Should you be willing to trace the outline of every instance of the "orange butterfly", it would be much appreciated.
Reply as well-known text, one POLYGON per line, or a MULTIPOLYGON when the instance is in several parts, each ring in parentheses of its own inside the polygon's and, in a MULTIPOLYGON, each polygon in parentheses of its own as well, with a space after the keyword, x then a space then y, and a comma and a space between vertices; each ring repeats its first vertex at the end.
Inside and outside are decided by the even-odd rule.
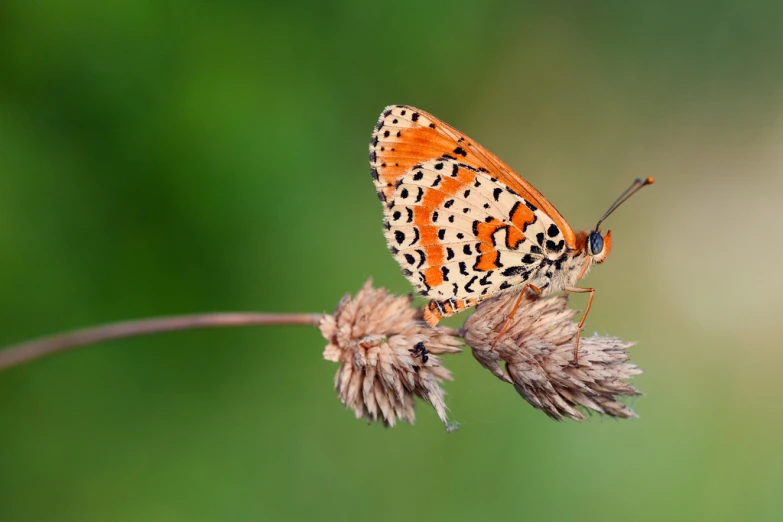
POLYGON ((422 295, 432 299, 425 309, 424 318, 432 327, 440 320, 502 293, 521 289, 520 295, 498 339, 504 334, 527 288, 541 295, 559 291, 591 293, 579 326, 573 363, 578 363, 578 349, 581 330, 591 306, 595 290, 573 286, 590 271, 591 264, 604 262, 611 248, 611 230, 603 236, 599 226, 618 206, 642 187, 652 183, 654 179, 637 180, 611 206, 593 230, 575 233, 555 207, 537 190, 497 157, 470 138, 424 111, 408 106, 398 105, 385 108, 375 128, 370 146, 370 163, 379 198, 384 204, 384 227, 389 248, 408 279, 422 295))

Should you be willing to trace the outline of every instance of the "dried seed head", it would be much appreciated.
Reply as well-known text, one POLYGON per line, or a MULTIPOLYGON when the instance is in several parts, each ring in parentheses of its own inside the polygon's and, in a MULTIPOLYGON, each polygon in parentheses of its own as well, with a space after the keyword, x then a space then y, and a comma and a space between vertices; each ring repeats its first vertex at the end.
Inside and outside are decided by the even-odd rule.
POLYGON ((456 331, 444 327, 430 328, 422 321, 422 310, 411 306, 412 296, 396 296, 383 289, 374 289, 369 279, 352 300, 349 294, 340 301, 333 315, 325 315, 318 326, 329 343, 324 350, 324 359, 341 363, 335 378, 335 387, 341 401, 355 412, 357 418, 365 417, 373 421, 381 420, 386 426, 394 426, 399 418, 411 423, 415 421, 414 394, 432 405, 442 421, 448 425, 444 393, 438 384, 445 379, 451 380, 451 374, 441 363, 440 354, 457 353, 462 342, 456 335, 456 331))
POLYGON ((642 372, 638 367, 627 362, 629 358, 626 349, 634 344, 608 337, 581 337, 579 348, 579 366, 571 366, 578 327, 571 319, 578 312, 567 308, 567 298, 563 296, 540 298, 529 294, 524 297, 510 325, 492 350, 491 346, 504 326, 518 294, 507 294, 483 303, 466 321, 463 328, 466 344, 471 347, 475 358, 500 379, 513 385, 520 395, 535 407, 558 421, 566 417, 576 420, 584 420, 585 416, 577 406, 615 417, 632 418, 637 416, 629 407, 617 401, 617 396, 633 396, 641 394, 635 388, 623 380, 642 372), (499 365, 499 361, 506 362, 506 375, 499 365))

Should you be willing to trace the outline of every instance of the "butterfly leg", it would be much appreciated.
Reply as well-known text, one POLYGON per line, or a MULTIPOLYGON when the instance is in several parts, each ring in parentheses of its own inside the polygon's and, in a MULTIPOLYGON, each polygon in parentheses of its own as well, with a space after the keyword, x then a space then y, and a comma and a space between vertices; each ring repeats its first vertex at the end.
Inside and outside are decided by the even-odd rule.
POLYGON ((595 293, 595 288, 590 288, 568 287, 565 292, 584 293, 590 293, 590 296, 581 320, 580 321, 578 327, 575 350, 574 351, 574 358, 571 363, 571 364, 578 367, 578 356, 579 344, 581 337, 581 332, 592 303, 595 293))
POLYGON ((529 288, 537 294, 541 296, 542 290, 535 285, 528 283, 526 283, 519 294, 509 315, 503 327, 500 332, 495 339, 490 348, 490 350, 493 350, 498 341, 506 331, 510 325, 521 302, 528 288, 529 288))

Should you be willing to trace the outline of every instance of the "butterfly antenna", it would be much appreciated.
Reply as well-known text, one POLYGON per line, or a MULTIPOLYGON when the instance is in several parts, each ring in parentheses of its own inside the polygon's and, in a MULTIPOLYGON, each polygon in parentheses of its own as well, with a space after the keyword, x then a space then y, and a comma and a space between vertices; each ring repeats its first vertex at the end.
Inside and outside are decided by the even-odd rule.
POLYGON ((620 205, 643 187, 654 183, 654 178, 650 177, 643 180, 641 179, 636 179, 632 185, 619 196, 617 200, 613 203, 596 225, 595 230, 598 230, 602 222, 617 209, 620 205))

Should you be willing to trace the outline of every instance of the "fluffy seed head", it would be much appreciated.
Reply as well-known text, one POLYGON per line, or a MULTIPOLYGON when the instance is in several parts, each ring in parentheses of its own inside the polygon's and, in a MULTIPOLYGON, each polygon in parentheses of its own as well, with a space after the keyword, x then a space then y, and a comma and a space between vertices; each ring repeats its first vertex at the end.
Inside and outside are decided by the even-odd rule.
POLYGON ((466 321, 463 328, 464 339, 478 361, 500 379, 513 385, 519 394, 531 404, 558 421, 567 417, 576 420, 585 420, 585 415, 580 408, 619 418, 638 417, 629 407, 618 401, 618 397, 641 395, 638 391, 624 380, 642 372, 638 367, 628 362, 629 356, 626 350, 634 344, 610 337, 582 337, 579 347, 579 366, 571 366, 578 325, 571 320, 577 312, 567 308, 567 299, 564 295, 541 298, 528 294, 524 297, 509 327, 495 346, 491 348, 506 321, 518 294, 507 294, 483 303, 466 321), (505 362, 506 372, 500 367, 499 362, 505 362))
POLYGON ((444 393, 439 384, 442 380, 451 379, 451 374, 442 364, 440 355, 460 352, 458 346, 462 344, 455 331, 444 327, 430 328, 422 321, 422 310, 411 306, 412 296, 395 296, 383 288, 375 289, 369 279, 353 299, 348 294, 340 301, 333 315, 325 315, 318 326, 328 343, 324 351, 324 359, 340 363, 335 379, 335 386, 339 399, 359 417, 382 422, 388 426, 394 426, 399 418, 414 423, 414 396, 418 396, 433 406, 441 420, 448 426, 444 393))

